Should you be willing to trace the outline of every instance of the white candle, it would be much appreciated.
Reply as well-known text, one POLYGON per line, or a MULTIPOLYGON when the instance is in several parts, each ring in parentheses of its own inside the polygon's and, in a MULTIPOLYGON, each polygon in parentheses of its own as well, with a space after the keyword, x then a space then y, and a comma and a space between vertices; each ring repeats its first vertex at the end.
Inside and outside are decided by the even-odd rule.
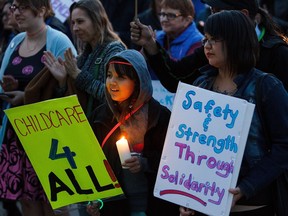
MULTIPOLYGON (((131 158, 130 148, 129 147, 127 139, 124 138, 126 137, 122 137, 121 139, 116 142, 116 144, 118 151, 121 163, 121 164, 125 163, 125 160, 131 158)), ((126 169, 129 167, 122 166, 122 168, 126 168, 126 169)))

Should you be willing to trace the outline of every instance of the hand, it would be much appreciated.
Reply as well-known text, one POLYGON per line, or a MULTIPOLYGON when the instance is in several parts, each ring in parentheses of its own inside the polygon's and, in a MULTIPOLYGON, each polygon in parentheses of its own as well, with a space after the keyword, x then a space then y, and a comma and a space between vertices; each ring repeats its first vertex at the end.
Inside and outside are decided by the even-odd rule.
POLYGON ((22 91, 12 91, 8 92, 5 92, 5 94, 9 97, 3 97, 2 99, 15 106, 18 106, 23 104, 24 102, 24 92, 22 91))
POLYGON ((2 81, 0 81, 0 84, 3 90, 7 92, 8 91, 13 91, 17 89, 19 85, 18 80, 17 80, 11 75, 3 75, 2 81))
POLYGON ((236 202, 241 198, 243 197, 243 193, 241 191, 239 187, 235 187, 237 188, 231 188, 230 187, 229 192, 233 194, 234 196, 233 195, 232 205, 231 207, 235 206, 236 202))
POLYGON ((73 79, 76 79, 78 75, 81 71, 77 66, 77 60, 75 56, 73 54, 71 48, 69 48, 65 51, 64 56, 65 58, 64 65, 67 72, 73 79))
POLYGON ((130 172, 132 173, 136 173, 140 171, 141 170, 141 166, 140 157, 136 156, 132 156, 132 157, 124 161, 126 162, 123 164, 122 165, 129 168, 130 172))
POLYGON ((94 216, 100 216, 100 214, 97 204, 93 204, 91 205, 87 205, 87 206, 86 210, 89 215, 94 216))
POLYGON ((130 23, 130 29, 131 37, 131 41, 137 45, 142 46, 148 53, 152 55, 157 53, 158 51, 158 49, 156 43, 155 34, 151 26, 147 26, 141 23, 140 22, 138 18, 137 20, 130 23))
POLYGON ((44 63, 46 67, 47 67, 54 77, 58 82, 59 83, 59 87, 62 87, 66 85, 67 73, 64 66, 63 60, 60 58, 57 60, 55 56, 49 51, 44 51, 45 60, 44 63))
POLYGON ((181 206, 179 208, 180 216, 188 216, 195 215, 195 211, 191 209, 181 206))

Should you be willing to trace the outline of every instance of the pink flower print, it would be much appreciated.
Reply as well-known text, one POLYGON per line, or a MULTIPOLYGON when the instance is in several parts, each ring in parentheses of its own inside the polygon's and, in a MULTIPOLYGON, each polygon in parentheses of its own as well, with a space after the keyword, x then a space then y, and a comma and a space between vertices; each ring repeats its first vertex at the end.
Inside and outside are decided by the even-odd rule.
POLYGON ((41 57, 41 63, 43 63, 43 65, 46 59, 44 55, 41 57))
POLYGON ((12 62, 13 65, 17 65, 21 63, 22 59, 20 56, 18 56, 14 58, 12 62))
POLYGON ((26 75, 30 75, 33 71, 34 70, 33 66, 29 65, 27 66, 25 66, 22 70, 22 74, 26 75))

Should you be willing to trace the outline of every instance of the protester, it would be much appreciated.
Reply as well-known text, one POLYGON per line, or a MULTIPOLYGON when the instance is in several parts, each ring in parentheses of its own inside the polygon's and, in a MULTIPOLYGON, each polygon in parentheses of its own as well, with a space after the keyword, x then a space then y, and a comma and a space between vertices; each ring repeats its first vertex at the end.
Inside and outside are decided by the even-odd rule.
MULTIPOLYGON (((275 190, 274 180, 288 169, 288 163, 287 159, 288 153, 288 95, 281 81, 274 76, 270 75, 264 78, 257 93, 256 83, 265 73, 255 68, 258 56, 258 42, 253 23, 249 18, 239 11, 223 11, 212 15, 208 18, 204 28, 205 36, 203 43, 205 55, 210 65, 200 68, 201 76, 196 79, 193 85, 209 90, 239 98, 244 99, 256 105, 244 153, 236 188, 232 188, 228 191, 233 194, 233 207, 230 215, 245 216, 274 216, 275 212, 273 204, 273 190, 275 190), (257 106, 262 106, 262 113, 258 112, 257 106)), ((191 215, 190 211, 186 210, 182 207, 180 210, 182 216, 191 215)))
MULTIPOLYGON (((158 13, 162 29, 162 30, 156 32, 156 39, 159 44, 165 49, 171 58, 178 60, 189 54, 193 53, 196 48, 201 47, 201 40, 203 36, 198 30, 194 21, 195 12, 193 4, 191 0, 183 0, 179 1, 171 0, 163 0, 160 4, 160 12, 158 13)), ((155 99, 162 103, 162 105, 167 105, 172 104, 173 95, 168 96, 167 91, 161 84, 154 72, 152 68, 151 69, 148 64, 148 68, 153 81, 153 87, 156 93, 158 90, 158 94, 155 94, 155 99)))
MULTIPOLYGON (((2 101, 6 101, 2 105, 2 110, 7 108, 16 106, 23 105, 24 95, 24 90, 29 81, 41 71, 44 67, 44 62, 43 51, 48 50, 56 56, 64 56, 64 51, 71 47, 73 53, 76 55, 76 51, 68 37, 62 33, 46 25, 44 21, 46 16, 49 16, 48 11, 51 11, 50 0, 14 0, 10 8, 16 21, 20 29, 24 31, 14 37, 8 46, 5 53, 0 71, 1 84, 2 90, 9 97, 1 97, 2 101)), ((22 210, 24 216, 54 215, 51 207, 36 174, 11 125, 7 121, 7 116, 3 117, 0 137, 2 146, 0 154, 1 161, 0 166, 0 196, 2 199, 17 200, 21 201, 22 210)))
POLYGON ((261 7, 268 11, 268 12, 284 33, 288 34, 288 1, 278 0, 259 0, 259 3, 261 7))
MULTIPOLYGON (((288 53, 287 38, 286 38, 278 32, 269 16, 263 9, 259 8, 257 0, 237 0, 231 1, 213 0, 202 0, 212 7, 212 12, 216 12, 222 10, 240 10, 254 21, 260 47, 260 58, 256 65, 257 68, 266 72, 275 74, 283 83, 286 89, 288 89, 288 74, 286 71, 288 68, 288 53)), ((175 92, 179 81, 191 83, 199 76, 198 69, 199 68, 207 64, 208 62, 204 54, 204 48, 197 48, 194 53, 175 62, 156 41, 153 37, 153 32, 146 26, 137 21, 138 22, 131 22, 131 38, 134 43, 143 47, 150 66, 157 75, 162 84, 171 92, 175 92)))
MULTIPOLYGON (((0 43, 0 65, 1 65, 4 54, 8 45, 14 36, 20 32, 17 22, 16 22, 10 9, 11 4, 12 6, 13 0, 5 0, 7 1, 2 1, 4 2, 2 12, 2 17, 3 31, 1 32, 0 43)), ((0 202, 2 202, 3 209, 5 209, 7 216, 20 216, 22 215, 18 207, 16 202, 11 200, 4 199, 0 202)))
POLYGON ((85 45, 84 52, 76 59, 76 57, 69 48, 65 53, 65 57, 63 60, 55 61, 57 60, 51 53, 47 52, 44 54, 47 59, 45 64, 53 75, 59 82, 59 86, 65 92, 67 88, 67 75, 72 78, 77 89, 88 94, 89 96, 88 102, 85 112, 88 117, 91 115, 91 110, 103 102, 104 98, 104 84, 105 80, 104 75, 104 68, 105 64, 110 57, 126 48, 121 40, 113 30, 112 26, 102 5, 99 0, 81 0, 70 5, 70 18, 73 32, 85 45))
POLYGON ((179 1, 171 0, 163 0, 160 5, 161 11, 159 14, 162 30, 156 33, 156 39, 159 44, 168 52, 171 58, 176 59, 180 59, 189 54, 193 53, 196 48, 201 47, 201 42, 203 35, 199 31, 196 26, 194 19, 195 13, 194 6, 191 0, 183 0, 179 1))
POLYGON ((1 65, 4 54, 8 45, 13 37, 20 32, 20 31, 16 22, 10 10, 10 7, 13 1, 14 0, 6 0, 3 6, 2 13, 2 20, 3 29, 1 33, 0 42, 0 65, 1 65))
POLYGON ((106 85, 105 94, 107 102, 96 108, 94 112, 92 127, 98 140, 101 145, 105 155, 124 192, 126 199, 121 199, 104 202, 104 207, 100 210, 101 216, 111 215, 124 216, 130 215, 134 216, 147 215, 175 215, 179 214, 178 206, 157 198, 153 196, 153 191, 168 124, 170 116, 170 111, 165 107, 159 104, 152 96, 152 85, 151 80, 144 57, 137 50, 127 50, 113 56, 109 61, 106 67, 106 85), (135 153, 121 165, 115 142, 123 136, 128 140, 131 152, 135 153), (118 124, 119 127, 113 127, 118 124), (127 167, 127 169, 121 167, 123 166, 127 167))

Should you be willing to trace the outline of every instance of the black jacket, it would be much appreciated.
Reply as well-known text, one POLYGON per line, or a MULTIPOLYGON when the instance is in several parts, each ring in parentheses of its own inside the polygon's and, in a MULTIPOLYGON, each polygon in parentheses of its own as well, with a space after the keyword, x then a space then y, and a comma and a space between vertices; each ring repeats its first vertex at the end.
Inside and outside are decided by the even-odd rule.
MULTIPOLYGON (((153 97, 148 103, 149 106, 148 111, 148 129, 146 135, 145 133, 144 142, 143 157, 147 159, 149 170, 145 173, 148 180, 149 193, 148 208, 147 215, 178 215, 179 213, 178 206, 168 202, 158 199, 153 196, 153 191, 161 156, 170 117, 170 111, 165 107, 160 105, 153 97)), ((100 144, 101 144, 104 139, 109 132, 118 122, 113 117, 113 115, 107 104, 103 104, 95 110, 93 120, 91 123, 92 128, 100 144)), ((112 168, 117 178, 121 175, 122 170, 115 142, 121 137, 119 127, 108 139, 103 148, 104 153, 112 168)), ((112 215, 117 211, 117 215, 126 215, 125 208, 128 209, 127 204, 124 199, 104 204, 104 208, 107 208, 100 214, 105 216, 112 215), (110 211, 108 209, 111 205, 110 211)))
MULTIPOLYGON (((149 63, 164 87, 171 92, 176 92, 178 81, 185 82, 191 85, 200 74, 198 69, 209 63, 204 53, 204 47, 197 48, 194 53, 185 57, 178 61, 171 59, 164 49, 158 44, 160 51, 155 55, 149 55, 146 51, 145 54, 149 63)), ((273 36, 266 34, 259 44, 260 46, 260 55, 257 63, 256 68, 268 73, 273 73, 276 77, 282 81, 287 91, 288 87, 288 46, 281 38, 276 36, 273 36)))

